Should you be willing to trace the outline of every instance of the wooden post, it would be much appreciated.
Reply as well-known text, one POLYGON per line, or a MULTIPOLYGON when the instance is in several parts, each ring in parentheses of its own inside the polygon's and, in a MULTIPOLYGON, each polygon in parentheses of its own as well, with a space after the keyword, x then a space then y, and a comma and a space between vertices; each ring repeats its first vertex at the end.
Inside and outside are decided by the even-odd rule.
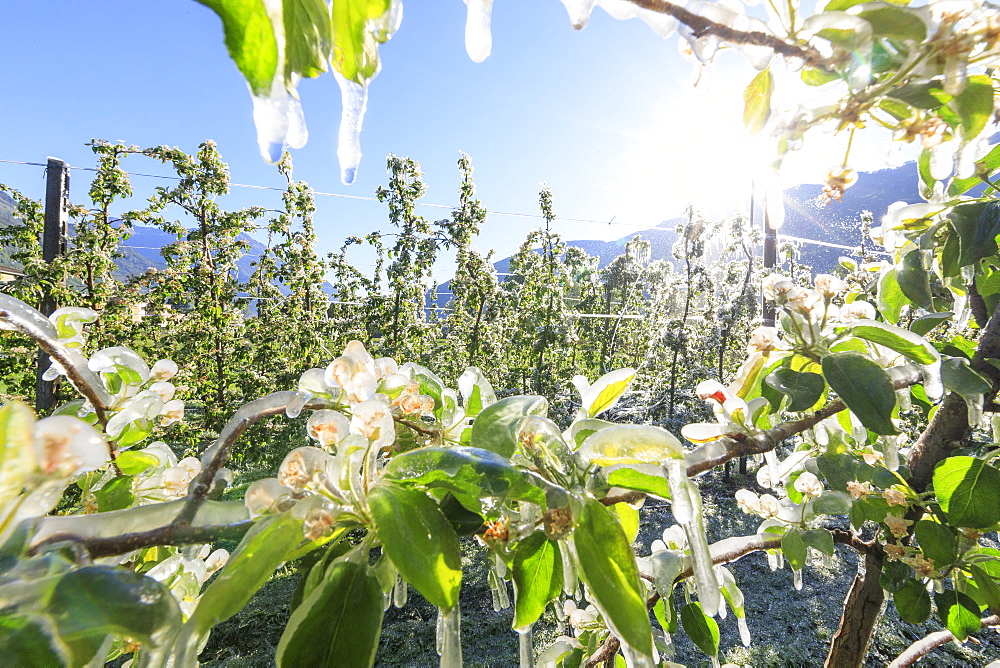
MULTIPOLYGON (((69 203, 69 165, 64 161, 57 158, 49 157, 47 163, 47 173, 42 252, 43 260, 50 264, 59 256, 65 252, 69 203)), ((38 354, 35 405, 37 411, 41 413, 50 410, 54 403, 54 388, 52 382, 43 380, 42 376, 49 366, 49 356, 40 350, 38 354)), ((57 307, 54 296, 48 292, 43 295, 40 307, 41 312, 48 317, 57 307)))
MULTIPOLYGON (((763 272, 765 276, 773 272, 777 258, 777 234, 770 221, 767 203, 767 193, 765 190, 764 199, 764 221, 763 272)), ((775 326, 775 306, 773 302, 766 299, 762 296, 762 318, 764 326, 771 327, 775 326)))

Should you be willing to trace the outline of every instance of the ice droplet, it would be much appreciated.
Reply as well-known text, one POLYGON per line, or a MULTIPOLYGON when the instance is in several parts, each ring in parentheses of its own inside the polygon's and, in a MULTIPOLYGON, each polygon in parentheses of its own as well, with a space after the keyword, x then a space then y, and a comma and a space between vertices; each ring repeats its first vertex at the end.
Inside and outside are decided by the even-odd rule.
POLYGON ((347 79, 334 70, 335 77, 341 90, 342 104, 341 122, 339 131, 337 155, 340 164, 342 181, 346 186, 354 182, 361 158, 360 135, 368 97, 367 83, 363 85, 347 79))
POLYGON ((965 397, 965 401, 967 409, 967 414, 968 424, 970 428, 975 428, 981 426, 984 422, 984 414, 983 409, 984 399, 984 395, 975 395, 971 397, 965 397))
POLYGON ((704 528, 701 498, 697 486, 686 480, 686 492, 692 511, 691 520, 682 524, 688 539, 699 600, 706 615, 715 616, 719 609, 720 599, 720 588, 715 573, 711 554, 704 528))
POLYGON ((308 137, 300 102, 290 93, 280 78, 276 77, 269 95, 265 96, 252 95, 253 107, 253 117, 257 132, 258 144, 262 157, 271 164, 277 163, 281 158, 286 146, 297 148, 304 146, 308 137))
POLYGON ((687 487, 690 483, 687 477, 684 459, 669 459, 663 463, 666 469, 668 483, 671 493, 671 511, 677 523, 683 525, 691 522, 694 514, 694 509, 691 504, 691 498, 687 491, 687 487))
POLYGON ((306 404, 313 396, 311 392, 298 391, 287 404, 285 410, 286 417, 293 419, 298 417, 306 404))
POLYGON ((491 13, 493 0, 465 0, 467 7, 467 19, 465 33, 465 42, 467 53, 473 62, 482 62, 490 55, 492 47, 491 22, 491 13))
POLYGON ((523 628, 516 629, 519 637, 519 664, 520 668, 532 668, 533 664, 533 654, 532 627, 529 625, 523 628))
POLYGON ((793 569, 793 583, 796 590, 801 590, 803 586, 802 569, 793 569))
POLYGON ((900 411, 907 411, 911 409, 912 405, 910 391, 908 387, 896 390, 897 403, 899 407, 900 411))
POLYGON ((749 647, 751 643, 751 636, 745 617, 738 617, 737 622, 739 634, 742 643, 745 647, 749 647))
POLYGON ((598 0, 561 0, 568 14, 574 30, 582 30, 588 24, 593 8, 598 0))

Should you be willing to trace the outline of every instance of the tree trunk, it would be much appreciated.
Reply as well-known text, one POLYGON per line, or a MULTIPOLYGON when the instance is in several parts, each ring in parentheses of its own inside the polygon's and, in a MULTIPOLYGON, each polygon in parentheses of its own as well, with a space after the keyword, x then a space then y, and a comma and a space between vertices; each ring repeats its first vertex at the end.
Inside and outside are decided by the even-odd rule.
POLYGON ((870 548, 863 553, 858 553, 858 571, 847 596, 840 624, 832 642, 824 665, 830 668, 862 667, 868 651, 871 636, 884 608, 885 596, 879 580, 884 559, 884 553, 877 541, 872 541, 870 548))

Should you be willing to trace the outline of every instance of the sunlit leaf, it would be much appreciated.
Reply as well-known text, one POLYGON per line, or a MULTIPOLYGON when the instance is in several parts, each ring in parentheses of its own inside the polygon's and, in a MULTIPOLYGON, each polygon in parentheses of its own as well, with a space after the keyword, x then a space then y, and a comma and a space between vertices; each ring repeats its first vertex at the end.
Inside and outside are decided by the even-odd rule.
POLYGON ((508 458, 512 456, 517 447, 516 434, 517 423, 527 415, 545 415, 549 405, 544 397, 536 396, 512 396, 499 401, 487 407, 477 416, 472 428, 470 443, 473 447, 488 450, 508 458))
POLYGON ((763 129, 770 117, 771 111, 771 97, 773 89, 773 76, 769 69, 764 69, 755 76, 744 92, 744 103, 743 122, 751 134, 757 134, 763 129))
POLYGON ((542 532, 535 532, 519 543, 515 549, 511 571, 516 594, 513 628, 518 629, 533 624, 543 613, 546 605, 561 593, 563 582, 562 562, 557 542, 548 540, 542 532))
POLYGON ((384 550, 405 580, 411 584, 433 605, 448 611, 457 604, 462 572, 458 541, 455 532, 434 501, 422 491, 406 488, 393 484, 379 484, 368 494, 368 505, 375 523, 375 528, 384 550))
POLYGON ((933 474, 934 489, 942 508, 952 525, 977 529, 989 527, 1000 522, 1000 472, 977 458, 964 456, 953 456, 942 461, 935 468, 933 474))
POLYGON ((928 520, 921 520, 914 526, 914 534, 921 550, 926 557, 934 562, 936 571, 942 572, 957 559, 957 545, 954 533, 946 527, 936 522, 928 520))
POLYGON ((682 626, 685 632, 694 644, 706 654, 712 657, 718 656, 720 636, 718 625, 713 618, 709 617, 702 611, 701 604, 696 602, 686 604, 681 610, 680 617, 682 626))
POLYGON ((891 415, 896 403, 896 398, 891 379, 881 367, 861 354, 848 352, 824 356, 822 360, 823 375, 831 387, 858 418, 865 427, 878 434, 892 435, 898 433, 891 420, 891 415))
POLYGON ((222 20, 226 46, 230 55, 247 81, 254 95, 266 96, 270 91, 277 68, 278 58, 277 42, 271 21, 267 14, 265 0, 196 0, 215 11, 222 20))
POLYGON ((803 411, 813 407, 822 397, 827 387, 822 375, 809 372, 798 372, 788 368, 780 368, 768 375, 765 382, 770 386, 786 395, 790 399, 786 410, 793 411, 803 411))
POLYGON ((670 499, 670 492, 666 478, 662 475, 653 475, 630 468, 619 468, 608 473, 608 485, 625 488, 650 494, 665 499, 670 499))
POLYGON ((931 364, 940 359, 939 353, 928 341, 921 336, 909 330, 873 320, 862 320, 854 324, 850 329, 852 335, 883 346, 895 351, 920 364, 931 364))
POLYGON ((934 600, 938 609, 938 614, 942 622, 955 637, 959 641, 965 640, 969 635, 978 631, 981 627, 979 615, 979 607, 971 597, 955 590, 948 590, 942 593, 935 594, 934 600))
POLYGON ((903 620, 913 624, 921 624, 929 618, 931 611, 931 599, 924 585, 913 579, 909 579, 899 590, 894 593, 893 599, 899 615, 903 620))

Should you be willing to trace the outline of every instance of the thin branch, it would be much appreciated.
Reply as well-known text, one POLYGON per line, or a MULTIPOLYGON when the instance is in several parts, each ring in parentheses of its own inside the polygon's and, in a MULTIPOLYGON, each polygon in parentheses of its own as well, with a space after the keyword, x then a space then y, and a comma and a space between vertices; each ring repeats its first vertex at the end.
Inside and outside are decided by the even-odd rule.
POLYGON ((607 496, 599 500, 600 503, 606 506, 610 506, 619 503, 625 503, 630 504, 639 502, 647 497, 645 493, 637 491, 630 491, 614 496, 607 496))
POLYGON ((30 553, 37 554, 43 547, 56 543, 70 541, 85 548, 92 559, 96 558, 120 555, 134 550, 163 545, 183 545, 211 543, 220 540, 228 540, 239 541, 248 530, 254 525, 253 521, 247 520, 236 524, 213 526, 200 526, 169 524, 146 531, 103 537, 87 537, 69 533, 60 533, 51 535, 31 548, 30 553))
POLYGON ((772 34, 758 31, 743 31, 716 22, 665 0, 629 0, 634 4, 645 9, 671 16, 689 28, 695 38, 711 34, 729 43, 765 47, 785 57, 800 59, 807 65, 814 68, 829 69, 830 63, 819 52, 814 49, 786 41, 772 34))
MULTIPOLYGON (((694 477, 737 457, 754 454, 759 454, 773 450, 783 441, 812 427, 823 420, 836 414, 845 409, 846 405, 840 400, 835 400, 815 412, 800 419, 782 423, 775 427, 753 436, 738 440, 726 438, 700 446, 686 455, 687 461, 692 462, 687 469, 687 477, 694 477)), ((901 389, 921 381, 920 368, 914 365, 905 365, 887 370, 893 382, 894 389, 901 389)))
MULTIPOLYGON (((170 525, 189 526, 193 521, 198 510, 207 499, 217 473, 229 459, 232 446, 247 429, 261 419, 285 413, 289 404, 299 393, 292 391, 284 391, 270 394, 250 402, 240 408, 222 431, 216 441, 208 448, 203 456, 202 470, 189 487, 184 507, 170 525)), ((328 407, 326 401, 313 401, 302 407, 306 410, 314 410, 328 407)))
MULTIPOLYGON (((956 638, 949 630, 942 630, 928 635, 912 644, 890 664, 888 668, 901 668, 909 666, 935 649, 956 638)), ((981 620, 981 629, 1000 625, 1000 616, 994 615, 981 620)))

